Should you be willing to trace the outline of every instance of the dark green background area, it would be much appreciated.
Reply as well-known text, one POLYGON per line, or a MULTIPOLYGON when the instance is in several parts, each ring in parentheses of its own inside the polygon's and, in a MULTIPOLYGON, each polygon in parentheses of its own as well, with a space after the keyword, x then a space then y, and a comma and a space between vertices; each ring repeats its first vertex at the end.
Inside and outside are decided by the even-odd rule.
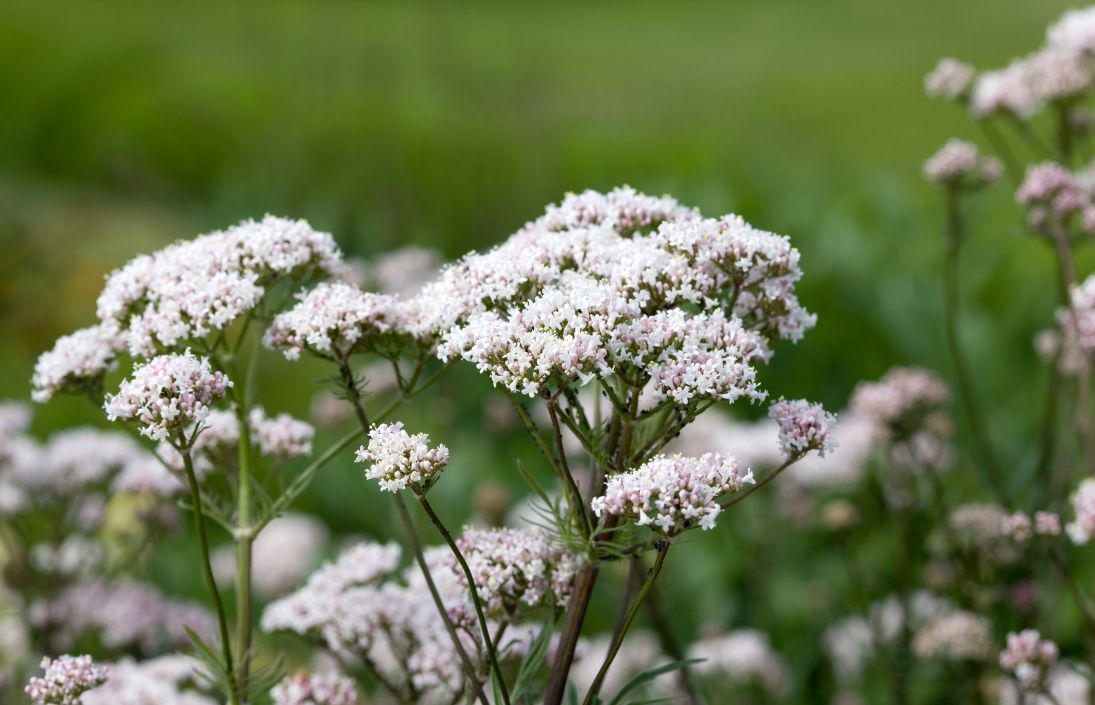
MULTIPOLYGON (((627 184, 652 193, 670 193, 711 215, 738 211, 756 226, 790 235, 803 254, 802 299, 820 324, 797 346, 781 345, 764 379, 773 394, 818 399, 839 410, 855 383, 898 363, 926 364, 948 375, 940 314, 941 200, 919 176, 922 160, 951 136, 980 136, 960 109, 924 98, 922 76, 944 55, 992 68, 1037 47, 1045 27, 1070 5, 1056 0, 649 2, 486 3, 465 1, 435 3, 0 3, 0 397, 26 398, 33 360, 56 336, 90 323, 103 275, 139 252, 267 212, 305 218, 334 234, 347 253, 364 257, 410 243, 436 247, 450 257, 498 242, 567 191, 627 184)), ((970 204, 975 231, 964 255, 964 336, 998 441, 1016 468, 1026 458, 1045 372, 1032 354, 1031 335, 1052 322, 1051 255, 1025 233, 1007 185, 970 204)), ((834 569, 814 541, 780 545, 780 576, 771 592, 747 602, 748 582, 772 560, 753 539, 767 533, 763 509, 753 509, 681 550, 668 588, 690 598, 680 620, 690 628, 705 619, 766 627, 805 674, 834 569)), ((464 368, 406 416, 443 437, 453 452, 454 464, 439 487, 453 524, 464 519, 474 484, 488 477, 520 492, 513 457, 536 458, 516 434, 492 442, 478 413, 489 382, 464 368)), ((347 462, 323 475, 306 502, 341 531, 391 536, 387 505, 347 462)), ((322 370, 267 357, 260 378, 268 409, 305 414, 322 370)), ((86 404, 62 399, 39 410, 35 430, 43 435, 65 423, 102 421, 86 404)), ((155 564, 161 581, 201 594, 192 570, 164 559, 155 564)))

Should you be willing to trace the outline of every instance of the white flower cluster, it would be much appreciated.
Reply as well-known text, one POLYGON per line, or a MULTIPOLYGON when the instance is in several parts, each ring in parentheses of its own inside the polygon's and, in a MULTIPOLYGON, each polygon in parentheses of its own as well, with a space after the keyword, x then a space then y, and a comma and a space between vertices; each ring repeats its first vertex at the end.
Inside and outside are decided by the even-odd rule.
POLYGON ((925 88, 930 97, 967 103, 972 114, 979 119, 1003 114, 1023 120, 1030 118, 1045 106, 1064 102, 1087 94, 1095 84, 1095 65, 1091 39, 1095 32, 1095 14, 1089 9, 1068 12, 1048 30, 1046 43, 1035 52, 1015 60, 1004 68, 983 72, 977 75, 973 67, 953 59, 943 59, 925 79, 925 88))
POLYGON ((287 359, 297 360, 304 351, 328 359, 343 360, 353 352, 376 346, 385 334, 397 329, 399 312, 398 299, 389 295, 366 293, 351 285, 342 283, 323 283, 308 291, 298 294, 299 302, 288 310, 277 315, 264 335, 263 342, 269 348, 282 350, 287 359))
POLYGON ((377 480, 383 491, 396 492, 409 488, 419 495, 424 494, 436 481, 449 460, 449 451, 443 444, 430 448, 429 437, 425 432, 412 435, 405 431, 402 422, 374 426, 369 432, 369 442, 367 447, 363 446, 357 450, 355 462, 372 463, 365 472, 366 479, 377 480))
POLYGON ((416 337, 440 336, 438 356, 443 360, 459 357, 472 362, 496 384, 533 397, 548 386, 623 374, 653 378, 658 395, 684 405, 696 398, 762 398, 751 364, 769 359, 768 342, 774 338, 798 339, 816 320, 799 305, 793 289, 800 276, 798 253, 784 237, 756 230, 735 216, 706 220, 670 199, 652 199, 627 188, 604 194, 589 192, 566 200, 489 252, 473 253, 442 272, 440 278, 407 303, 404 325, 416 337))
MULTIPOLYGON (((515 615, 521 607, 536 607, 542 605, 563 607, 567 602, 578 565, 578 558, 568 551, 553 545, 549 536, 542 530, 535 528, 503 528, 486 530, 467 528, 457 543, 471 571, 478 595, 488 613, 499 617, 515 615)), ((466 584, 466 578, 453 558, 451 568, 460 582, 466 584)))
POLYGON ((732 457, 708 452, 699 458, 680 456, 658 456, 629 472, 609 477, 604 495, 593 499, 590 505, 597 516, 615 515, 632 519, 639 525, 650 525, 665 534, 671 536, 698 525, 705 530, 713 528, 721 507, 717 501, 720 496, 754 482, 752 471, 742 472, 738 461, 732 457))
POLYGON ((115 367, 118 353, 122 350, 116 324, 111 321, 78 330, 57 340, 52 349, 41 355, 35 365, 32 380, 32 400, 41 403, 47 402, 57 393, 70 392, 98 394, 103 375, 115 367))
POLYGON ((777 424, 780 447, 787 459, 799 457, 813 450, 823 457, 835 448, 833 433, 836 423, 836 417, 823 409, 822 405, 802 400, 781 400, 770 407, 769 415, 777 424))
POLYGON ((1051 162, 1046 162, 1029 166, 1024 179, 1016 193, 1016 201, 1027 208, 1027 219, 1032 228, 1052 234, 1065 227, 1065 223, 1075 216, 1076 224, 1086 233, 1095 233, 1095 205, 1089 192, 1073 173, 1061 165, 1051 162))
POLYGON ((923 660, 971 661, 982 662, 990 660, 995 650, 990 621, 984 617, 967 611, 957 610, 940 616, 929 621, 916 632, 912 645, 914 655, 923 660))
MULTIPOLYGON (((466 683, 458 656, 416 564, 396 579, 394 575, 400 557, 399 546, 364 543, 345 551, 334 564, 328 565, 312 575, 300 590, 266 607, 260 623, 264 631, 289 631, 320 642, 338 654, 367 659, 390 683, 414 687, 425 702, 435 697, 451 700, 465 689, 466 683)), ((446 546, 427 551, 426 558, 448 611, 460 628, 466 651, 482 666, 484 655, 474 637, 473 618, 466 588, 457 581, 448 561, 452 556, 446 546)))
POLYGON ((1000 667, 1014 675, 1022 688, 1032 690, 1039 688, 1043 683, 1050 668, 1056 663, 1059 653, 1057 645, 1049 639, 1043 639, 1038 630, 1029 629, 1016 633, 1009 633, 1006 638, 1006 646, 999 656, 1000 667))
POLYGON ((1002 163, 997 159, 981 155, 976 146, 969 142, 952 138, 925 162, 923 169, 924 178, 932 182, 954 188, 976 188, 994 183, 998 180, 1003 171, 1002 163))
MULTIPOLYGON (((271 521, 259 534, 252 546, 252 582, 255 593, 265 599, 282 595, 294 588, 317 566, 320 557, 328 542, 328 533, 325 523, 311 516, 300 514, 286 514, 271 521)), ((235 551, 231 545, 215 549, 212 558, 212 565, 218 582, 231 585, 236 573, 235 551)))
POLYGON ((1038 511, 1033 514, 1033 518, 1022 512, 1016 512, 1005 517, 1002 521, 1002 532, 1021 544, 1030 540, 1033 536, 1054 537, 1061 535, 1062 529, 1060 517, 1055 513, 1043 511, 1038 511))
POLYGON ((91 657, 86 655, 78 656, 63 655, 55 659, 44 657, 40 665, 44 672, 42 676, 31 678, 24 690, 36 705, 81 705, 81 695, 105 682, 108 676, 108 669, 95 664, 91 657))
POLYGON ((878 382, 860 382, 854 391, 849 404, 853 412, 875 420, 884 427, 911 422, 916 423, 926 414, 936 410, 950 400, 950 391, 944 382, 934 373, 924 369, 907 367, 897 367, 890 369, 878 382))
POLYGON ((160 350, 177 348, 192 340, 223 330, 242 315, 256 307, 263 297, 266 288, 281 278, 333 271, 341 256, 330 234, 315 232, 306 222, 267 216, 261 221, 246 221, 232 228, 175 244, 148 256, 138 257, 110 275, 98 300, 99 320, 116 322, 130 354, 148 357, 160 350))
POLYGON ((188 349, 185 353, 161 355, 135 367, 130 378, 121 383, 118 393, 107 397, 104 406, 109 420, 136 420, 140 425, 141 434, 158 441, 167 441, 171 432, 195 424, 201 424, 210 413, 210 405, 214 400, 224 397, 232 382, 221 372, 213 371, 207 358, 197 358, 188 349))
POLYGON ((179 655, 170 655, 144 661, 124 660, 110 665, 110 676, 105 684, 85 694, 80 705, 215 705, 216 701, 194 688, 201 683, 198 673, 202 665, 193 658, 179 655))
POLYGON ((103 545, 96 540, 74 533, 67 536, 58 544, 42 543, 31 546, 29 556, 30 564, 39 572, 44 574, 65 577, 83 576, 89 574, 101 565, 104 555, 103 545))
POLYGON ((34 628, 50 635, 54 645, 62 649, 71 648, 81 637, 92 636, 108 650, 137 650, 146 654, 162 653, 166 649, 182 648, 191 644, 187 627, 208 640, 215 632, 215 621, 211 613, 199 604, 168 599, 154 588, 142 583, 126 580, 113 582, 92 578, 67 587, 53 598, 32 604, 29 613, 31 623, 34 628))
POLYGON ((945 100, 957 100, 964 99, 968 94, 976 75, 976 71, 973 66, 956 60, 952 58, 943 58, 925 78, 925 90, 929 97, 945 100))
POLYGON ((138 467, 159 463, 155 458, 123 434, 90 428, 78 427, 56 433, 44 444, 23 433, 30 418, 25 408, 9 404, 0 404, 0 515, 5 517, 59 503, 69 503, 65 512, 83 531, 92 532, 102 518, 102 493, 121 476, 134 473, 138 467))
POLYGON ((270 694, 274 705, 358 705, 360 700, 352 680, 336 673, 315 673, 299 672, 286 677, 272 689, 270 694))
POLYGON ((1071 502, 1075 518, 1065 528, 1070 540, 1077 545, 1086 545, 1095 535, 1095 478, 1088 478, 1081 481, 1071 497, 1071 502))
POLYGON ((385 545, 366 543, 360 543, 344 551, 335 562, 326 565, 310 576, 304 586, 289 596, 269 605, 263 613, 261 625, 265 631, 289 631, 302 635, 319 636, 335 619, 338 613, 337 602, 341 594, 353 588, 366 586, 380 581, 397 568, 400 557, 400 548, 394 544, 385 545))
POLYGON ((1095 350, 1095 274, 1077 286, 1070 293, 1070 305, 1057 309, 1056 317, 1060 332, 1055 331, 1055 337, 1061 353, 1061 365, 1063 373, 1076 374, 1088 364, 1088 359, 1095 350))
POLYGON ((262 407, 253 407, 249 415, 249 424, 252 440, 263 455, 278 458, 289 458, 311 455, 315 431, 314 427, 285 413, 281 413, 274 416, 268 416, 262 407))
POLYGON ((689 648, 688 657, 703 660, 694 666, 696 672, 706 678, 716 678, 723 682, 747 686, 753 684, 763 689, 770 697, 777 698, 784 696, 790 688, 790 672, 783 658, 771 646, 767 635, 753 629, 739 629, 725 634, 700 639, 689 648))

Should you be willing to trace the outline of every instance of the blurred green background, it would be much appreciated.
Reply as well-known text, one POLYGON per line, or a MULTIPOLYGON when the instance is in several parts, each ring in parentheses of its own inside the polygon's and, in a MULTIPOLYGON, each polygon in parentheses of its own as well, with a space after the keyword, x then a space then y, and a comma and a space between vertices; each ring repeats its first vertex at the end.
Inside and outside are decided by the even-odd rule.
MULTIPOLYGON (((712 215, 737 211, 759 227, 790 235, 803 253, 802 301, 819 315, 819 326, 797 346, 782 346, 765 376, 775 394, 810 397, 839 410, 858 379, 875 378, 895 363, 926 364, 949 376, 940 312, 941 199, 919 177, 921 161, 951 136, 979 136, 960 109, 924 98, 922 76, 944 55, 992 68, 1039 45, 1045 26, 1070 5, 1056 0, 927 0, 899 3, 874 0, 602 3, 372 2, 131 4, 0 2, 0 395, 25 399, 33 360, 59 335, 92 322, 102 276, 139 252, 267 212, 299 217, 333 233, 349 255, 367 256, 410 243, 438 248, 450 257, 498 242, 568 191, 629 184, 645 192, 672 194, 712 215)), ((964 255, 964 334, 996 435, 1015 464, 1025 457, 1044 376, 1030 345, 1033 332, 1050 324, 1054 299, 1050 253, 1024 233, 1008 187, 1001 186, 972 204, 975 233, 964 255)), ((454 412, 481 403, 488 382, 465 369, 410 411, 427 430, 453 426, 445 439, 462 467, 442 484, 449 497, 467 499, 478 479, 491 476, 516 489, 512 454, 534 457, 522 441, 489 444, 478 415, 454 412)), ((683 553, 673 584, 698 598, 688 621, 762 622, 711 580, 754 560, 742 520, 697 541, 706 552, 683 553)), ((389 535, 378 501, 347 463, 320 478, 306 505, 344 531, 389 535)), ((319 372, 306 366, 291 367, 271 357, 262 378, 267 407, 306 415, 319 372)), ((806 569, 758 608, 792 621, 779 646, 817 636, 792 631, 796 617, 818 607, 811 581, 825 580, 824 568, 806 569)), ((63 424, 102 420, 79 400, 58 400, 38 410, 35 430, 44 434, 63 424)), ((160 566, 163 580, 200 595, 200 585, 185 567, 160 566)), ((466 512, 455 499, 448 511, 456 523, 466 512)))

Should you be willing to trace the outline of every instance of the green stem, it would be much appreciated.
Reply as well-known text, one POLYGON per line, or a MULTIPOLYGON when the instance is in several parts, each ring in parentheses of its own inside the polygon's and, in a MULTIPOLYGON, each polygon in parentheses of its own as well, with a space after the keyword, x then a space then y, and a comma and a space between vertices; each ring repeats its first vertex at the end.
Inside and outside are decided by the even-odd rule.
POLYGON ((509 705, 509 694, 505 682, 504 675, 498 662, 495 646, 491 636, 473 575, 460 549, 445 525, 437 515, 424 495, 418 495, 417 499, 435 527, 443 537, 459 564, 468 583, 468 589, 476 614, 490 665, 495 674, 498 686, 504 703, 509 705))
POLYGON ((655 562, 626 615, 620 628, 614 636, 607 655, 583 701, 583 705, 591 705, 595 697, 599 692, 609 669, 620 648, 625 637, 646 596, 649 592, 662 569, 670 544, 669 539, 663 539, 659 546, 655 562))
POLYGON ((236 559, 237 643, 240 654, 240 689, 245 690, 249 675, 249 666, 251 658, 252 623, 251 606, 251 580, 252 544, 255 536, 251 521, 251 478, 252 462, 250 432, 247 410, 242 404, 237 404, 237 415, 239 422, 239 480, 236 539, 236 559))
POLYGON ((959 285, 958 272, 958 256, 962 234, 962 223, 958 195, 955 190, 949 188, 946 192, 946 230, 944 269, 945 328, 948 348, 958 383, 962 405, 974 439, 986 477, 986 481, 1004 504, 1010 504, 1009 493, 987 430, 970 373, 961 349, 958 331, 959 285))
POLYGON ((736 493, 723 502, 721 506, 724 510, 742 501, 753 493, 760 490, 776 478, 785 470, 799 460, 802 456, 796 456, 787 460, 763 479, 746 490, 736 493))
POLYGON ((558 412, 554 401, 547 401, 546 403, 553 430, 553 436, 558 454, 560 475, 569 495, 572 506, 572 513, 578 518, 583 537, 588 539, 592 534, 592 526, 588 509, 571 472, 567 461, 558 416, 558 412))
POLYGON ((392 493, 402 521, 408 534, 408 538, 417 562, 422 572, 429 591, 441 618, 459 656, 470 684, 478 700, 484 705, 491 705, 482 689, 478 675, 464 647, 433 580, 424 556, 421 544, 411 518, 400 493, 392 493))
POLYGON ((180 444, 179 451, 182 456, 193 506, 195 531, 198 539, 202 560, 203 573, 212 596, 217 616, 225 670, 229 678, 229 694, 231 705, 239 705, 239 690, 235 681, 234 664, 229 636, 227 617, 211 566, 209 546, 205 527, 201 495, 194 470, 190 450, 180 432, 180 444))

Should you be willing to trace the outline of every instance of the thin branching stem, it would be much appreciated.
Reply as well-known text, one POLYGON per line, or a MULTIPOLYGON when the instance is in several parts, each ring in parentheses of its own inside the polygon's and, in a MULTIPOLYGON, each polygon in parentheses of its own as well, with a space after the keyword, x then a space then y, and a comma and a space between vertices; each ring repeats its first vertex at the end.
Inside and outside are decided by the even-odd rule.
POLYGON ((442 536, 459 564, 468 583, 468 591, 473 604, 490 665, 495 674, 503 702, 509 705, 509 694, 505 683, 504 676, 498 661, 494 642, 491 636, 481 601, 472 572, 462 552, 450 532, 436 513, 424 495, 417 495, 418 501, 435 527, 442 536))
POLYGON ((182 433, 179 433, 179 449, 182 459, 193 506, 194 524, 201 554, 203 574, 212 596, 217 617, 225 669, 229 679, 229 694, 231 705, 239 705, 239 696, 234 667, 234 663, 229 636, 228 620, 211 565, 208 539, 205 528, 201 494, 194 470, 190 448, 182 433))
POLYGON ((771 482, 785 470, 799 460, 803 455, 791 457, 770 473, 763 479, 745 490, 732 495, 723 502, 721 506, 724 510, 742 501, 753 493, 758 491, 771 482))
POLYGON ((663 539, 660 543, 655 561, 640 589, 624 618, 623 622, 613 637, 608 653, 583 701, 583 705, 590 705, 600 690, 608 671, 618 652, 622 643, 642 604, 662 569, 670 544, 669 539, 663 539))
POLYGON ((952 187, 946 190, 946 216, 943 273, 945 326, 948 349, 955 372, 963 408, 972 433, 987 483, 1002 502, 1009 504, 1009 492, 987 429, 974 384, 961 349, 958 329, 959 297, 959 279, 958 256, 963 234, 963 226, 958 192, 952 187))
POLYGON ((483 691, 477 672, 464 647, 461 638, 454 625, 434 582, 423 553, 422 546, 412 520, 400 493, 393 493, 397 509, 408 535, 408 539, 417 562, 422 572, 429 592, 457 652, 474 693, 482 705, 491 705, 483 691))

